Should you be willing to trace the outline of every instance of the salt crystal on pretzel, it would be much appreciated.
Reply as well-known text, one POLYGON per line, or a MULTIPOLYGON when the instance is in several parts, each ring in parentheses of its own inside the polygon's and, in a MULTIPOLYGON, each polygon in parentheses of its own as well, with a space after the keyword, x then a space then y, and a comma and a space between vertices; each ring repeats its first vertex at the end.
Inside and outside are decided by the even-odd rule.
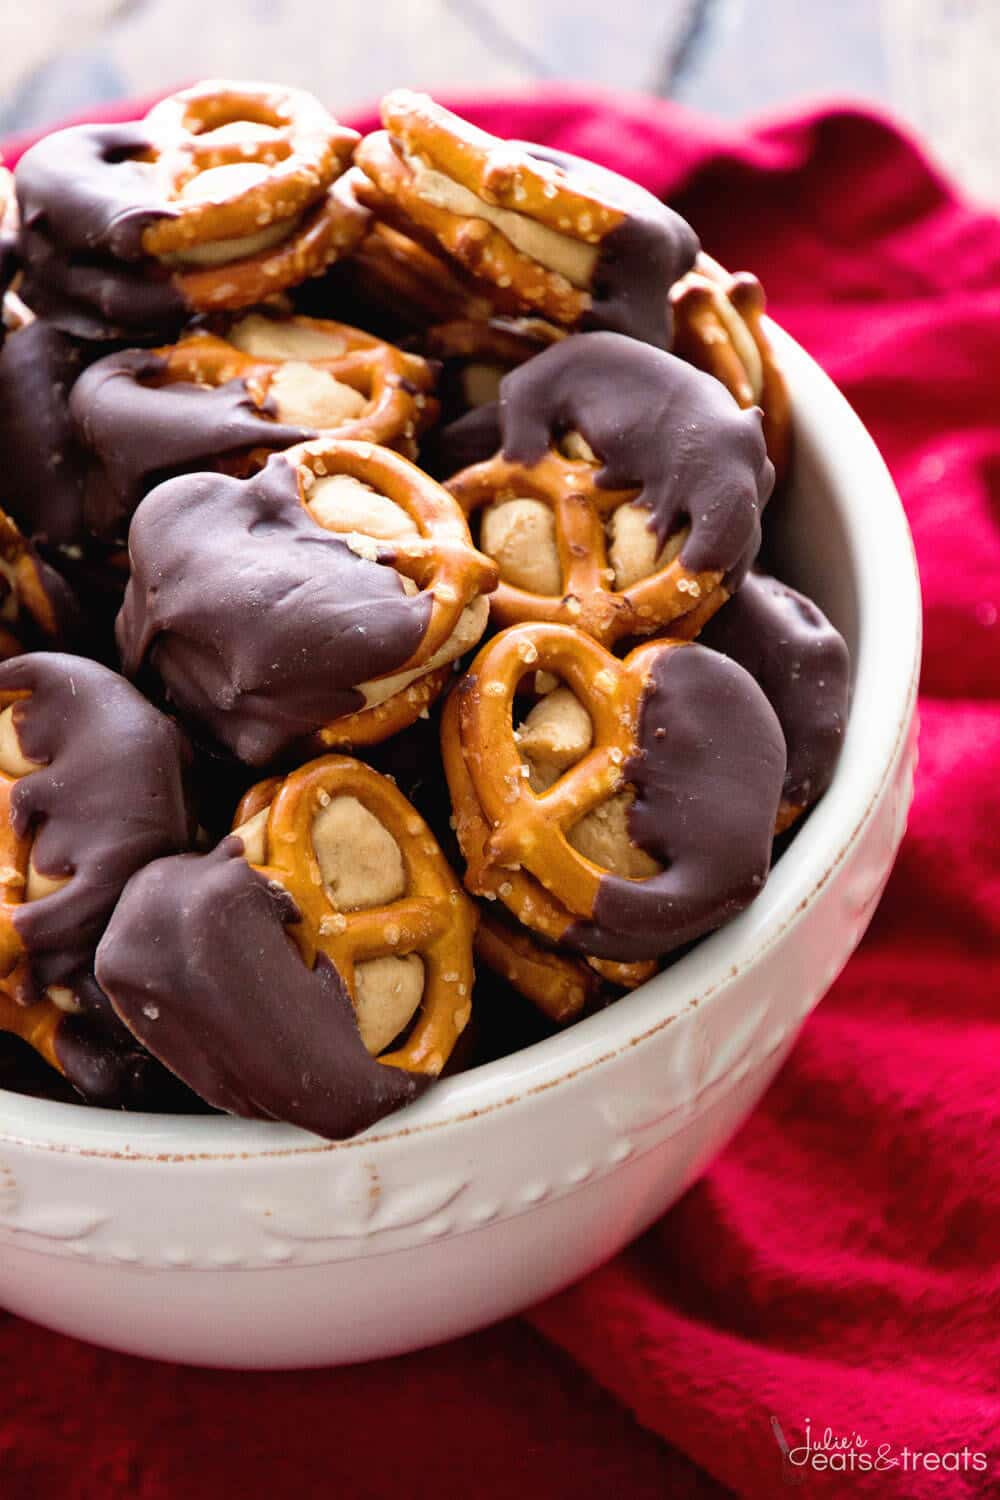
POLYGON ((409 234, 441 248, 465 270, 490 287, 499 310, 530 310, 566 327, 609 327, 664 347, 669 341, 669 310, 664 307, 663 290, 690 268, 697 250, 697 238, 683 220, 634 183, 573 158, 547 159, 544 149, 500 140, 463 120, 425 95, 396 89, 382 101, 383 131, 364 138, 355 159, 371 182, 357 193, 376 215, 409 234))
MULTIPOLYGON (((599 959, 627 963, 654 959, 722 924, 751 901, 765 881, 785 766, 785 748, 778 720, 757 683, 738 665, 700 646, 666 641, 647 642, 621 662, 583 632, 559 624, 523 624, 504 631, 483 648, 447 702, 442 721, 442 747, 469 890, 501 900, 517 919, 550 942, 599 959), (589 718, 589 733, 571 728, 561 736, 562 752, 548 761, 554 780, 531 765, 532 733, 514 733, 514 698, 527 675, 542 670, 558 678, 589 718)), ((543 766, 535 732, 535 757, 543 766)))
POLYGON ((130 534, 132 577, 118 624, 118 640, 130 676, 148 659, 179 710, 252 766, 265 764, 304 739, 315 745, 375 742, 413 722, 447 681, 446 665, 477 643, 487 623, 487 594, 496 584, 496 566, 474 549, 462 511, 441 487, 398 454, 376 445, 324 437, 272 457, 260 473, 246 480, 203 474, 174 479, 152 491, 136 511, 130 534))

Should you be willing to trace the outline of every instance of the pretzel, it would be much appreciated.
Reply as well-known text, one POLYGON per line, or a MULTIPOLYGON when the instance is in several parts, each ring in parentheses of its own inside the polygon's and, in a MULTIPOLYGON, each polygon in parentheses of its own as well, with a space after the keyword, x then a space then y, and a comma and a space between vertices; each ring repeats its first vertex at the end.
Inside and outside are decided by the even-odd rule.
POLYGON ((459 410, 480 407, 498 399, 500 379, 506 372, 519 366, 552 343, 565 337, 564 332, 542 319, 492 317, 486 321, 471 318, 457 319, 435 325, 425 330, 419 344, 426 354, 444 362, 446 371, 457 366, 459 389, 457 393, 459 410))
POLYGON ((585 961, 540 945, 525 928, 497 918, 481 908, 475 939, 475 951, 478 957, 557 1025, 564 1025, 576 1019, 600 997, 600 978, 620 988, 632 989, 647 981, 659 969, 656 961, 628 964, 605 961, 589 957, 585 961))
POLYGON ((159 101, 143 122, 153 146, 143 156, 156 164, 158 181, 164 186, 166 211, 145 226, 141 240, 143 251, 172 267, 175 284, 189 307, 204 311, 247 306, 318 273, 360 240, 368 220, 343 177, 359 136, 333 119, 311 94, 285 86, 208 80, 159 101))
MULTIPOLYGON (((447 263, 442 256, 386 223, 375 222, 355 249, 338 265, 338 275, 349 282, 356 296, 388 315, 393 323, 417 329, 453 319, 488 320, 495 310, 493 300, 469 277, 447 263)), ((349 175, 355 190, 367 181, 359 169, 353 167, 349 175)))
POLYGON ((385 448, 326 436, 286 451, 284 459, 297 471, 301 502, 315 521, 337 531, 317 510, 316 481, 340 474, 366 485, 404 511, 419 534, 381 542, 352 529, 348 545, 371 560, 386 562, 432 597, 430 619, 418 649, 398 670, 407 673, 431 663, 455 632, 464 609, 496 585, 496 565, 473 548, 468 528, 459 511, 448 503, 447 493, 416 466, 385 448))
MULTIPOLYGON (((516 463, 499 454, 452 477, 445 485, 469 516, 517 499, 539 502, 551 512, 551 532, 531 540, 525 559, 534 572, 548 554, 555 564, 551 592, 541 593, 512 581, 513 559, 500 559, 500 580, 492 608, 498 624, 505 625, 535 620, 574 625, 608 647, 625 637, 643 636, 669 628, 672 634, 696 630, 728 597, 721 570, 693 573, 679 560, 685 532, 672 536, 659 558, 649 558, 653 569, 624 587, 615 587, 616 569, 609 564, 609 522, 636 498, 637 490, 605 490, 596 483, 597 466, 587 458, 571 458, 553 448, 531 467, 516 463)), ((648 532, 647 518, 638 506, 641 528, 648 532)), ((485 538, 479 545, 489 553, 485 538)))
MULTIPOLYGON (((519 921, 549 942, 627 966, 656 957, 730 916, 756 894, 769 861, 771 833, 784 771, 784 746, 777 720, 757 685, 742 669, 700 646, 663 640, 643 643, 621 662, 590 637, 563 625, 539 623, 510 627, 487 644, 445 704, 442 720, 442 749, 460 847, 468 865, 464 884, 474 894, 501 901, 519 921), (525 676, 545 670, 564 682, 590 726, 571 754, 553 758, 549 777, 533 782, 540 763, 527 759, 524 729, 515 733, 512 702, 525 676), (631 786, 646 797, 646 829, 661 754, 676 782, 662 805, 665 830, 654 830, 661 808, 653 808, 654 843, 671 847, 667 869, 634 844, 626 813, 631 786), (682 751, 663 743, 655 717, 647 724, 649 693, 671 669, 690 722, 677 743, 695 748, 682 751), (697 811, 716 782, 722 787, 743 780, 731 831, 703 811, 704 844, 700 841, 697 811), (721 749, 703 721, 724 702, 735 741, 721 749), (628 837, 600 838, 601 826, 614 833, 614 809, 628 837), (730 831, 741 863, 738 877, 729 867, 730 831), (688 796, 691 813, 676 821, 675 799, 688 796), (616 930, 608 924, 616 902, 625 910, 616 930), (685 657, 684 670, 676 673, 676 655, 685 657)), ((618 984, 642 982, 652 971, 604 967, 602 974, 618 984)))
POLYGON ((12 520, 0 509, 0 661, 23 653, 25 647, 21 637, 25 632, 37 635, 52 644, 61 634, 61 622, 48 586, 45 566, 12 520))
POLYGON ((767 303, 759 280, 748 272, 732 274, 702 252, 694 269, 674 284, 669 293, 674 316, 674 352, 719 379, 743 408, 760 406, 764 415, 763 427, 768 452, 779 480, 787 471, 791 444, 791 410, 787 387, 762 321, 767 303))
POLYGON ((361 763, 341 756, 325 756, 296 770, 282 782, 271 780, 251 789, 236 812, 236 832, 246 829, 245 851, 252 866, 287 890, 296 904, 299 920, 289 929, 310 969, 321 951, 332 961, 358 1010, 361 966, 373 960, 421 955, 424 975, 417 1019, 398 1046, 386 1051, 396 1032, 376 1051, 381 1063, 411 1072, 438 1075, 471 1015, 474 908, 458 886, 427 825, 390 781, 361 763), (343 799, 353 799, 395 846, 402 868, 402 891, 390 901, 376 904, 360 897, 345 909, 338 908, 317 842, 322 840, 322 816, 343 799), (257 817, 267 826, 246 830, 247 820, 257 817))
POLYGON ((425 360, 346 324, 298 316, 275 318, 253 313, 235 323, 225 334, 199 330, 155 351, 164 362, 161 379, 168 384, 179 380, 215 387, 237 379, 244 382, 258 408, 272 410, 279 422, 319 428, 341 437, 396 447, 412 458, 416 456, 416 437, 436 419, 438 407, 432 396, 434 373, 425 360))

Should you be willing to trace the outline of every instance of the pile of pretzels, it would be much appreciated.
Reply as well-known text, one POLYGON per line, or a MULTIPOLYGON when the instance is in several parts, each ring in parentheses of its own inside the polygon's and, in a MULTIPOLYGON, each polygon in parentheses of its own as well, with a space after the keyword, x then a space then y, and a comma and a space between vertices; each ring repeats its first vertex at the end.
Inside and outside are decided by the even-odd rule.
POLYGON ((789 831, 830 785, 846 721, 850 664, 844 641, 814 603, 774 576, 765 506, 789 474, 791 406, 754 275, 725 272, 679 215, 621 175, 537 144, 497 140, 421 94, 398 89, 382 101, 383 129, 362 138, 306 93, 277 85, 207 81, 162 100, 141 121, 58 130, 31 147, 0 184, 4 335, 0 390, 0 1083, 61 1098, 137 1110, 225 1110, 346 1138, 417 1098, 439 1075, 495 1058, 616 1002, 756 898, 789 831))

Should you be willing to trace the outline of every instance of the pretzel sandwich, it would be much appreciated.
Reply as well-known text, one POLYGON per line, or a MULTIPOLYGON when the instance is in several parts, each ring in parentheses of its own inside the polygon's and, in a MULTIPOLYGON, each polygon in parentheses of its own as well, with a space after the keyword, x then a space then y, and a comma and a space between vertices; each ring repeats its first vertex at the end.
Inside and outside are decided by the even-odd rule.
POLYGON ((447 254, 465 271, 489 287, 497 311, 532 311, 567 329, 592 321, 663 345, 669 332, 663 307, 651 318, 645 304, 643 269, 655 261, 667 284, 691 265, 696 247, 695 237, 679 218, 633 184, 580 162, 546 160, 544 151, 498 139, 438 105, 427 95, 396 89, 381 101, 384 130, 364 138, 355 157, 370 183, 358 185, 358 196, 381 220, 447 254), (626 264, 634 295, 628 308, 611 285, 621 264, 626 264))
POLYGON ((787 387, 763 321, 766 308, 764 291, 756 277, 746 272, 731 274, 702 252, 694 268, 672 286, 669 294, 674 316, 674 352, 721 381, 744 409, 759 405, 763 412, 763 429, 768 453, 779 481, 788 470, 791 441, 791 412, 787 387))
POLYGON ((433 1076, 440 1072, 471 1015, 474 907, 459 887, 428 827, 391 781, 361 763, 341 756, 326 756, 299 769, 284 780, 264 781, 249 791, 237 811, 235 828, 251 865, 289 891, 300 919, 289 929, 310 969, 319 951, 327 955, 347 986, 366 1047, 386 1065, 433 1076), (388 1050, 404 1031, 405 1039, 388 1050))
POLYGON ((469 517, 480 515, 480 548, 497 562, 501 574, 492 610, 500 625, 539 620, 575 626, 608 647, 626 637, 643 636, 675 627, 679 633, 692 635, 728 597, 721 569, 692 573, 679 558, 687 531, 678 531, 659 549, 645 510, 635 503, 638 490, 605 490, 595 482, 599 465, 583 441, 579 439, 527 466, 498 455, 457 474, 445 485, 469 517))
POLYGON ((511 626, 485 646, 446 704, 442 722, 442 748, 460 846, 467 862, 466 885, 474 894, 502 901, 517 919, 549 941, 604 960, 628 963, 655 958, 717 924, 754 896, 766 873, 785 760, 780 727, 761 690, 741 668, 699 646, 660 640, 639 645, 622 663, 587 635, 561 624, 511 626), (543 671, 560 682, 514 730, 514 699, 525 678, 543 671), (713 793, 731 795, 732 824, 725 827, 709 803, 713 793), (723 708, 731 717, 724 737, 709 727, 723 708), (676 821, 674 809, 688 802, 701 813, 676 821))
POLYGON ((253 312, 237 321, 224 334, 200 330, 154 352, 164 360, 162 379, 166 383, 181 381, 216 387, 234 380, 243 382, 258 407, 282 423, 321 430, 332 435, 395 448, 415 458, 417 436, 437 418, 437 404, 433 398, 434 373, 427 361, 348 325, 300 316, 282 317, 253 312))

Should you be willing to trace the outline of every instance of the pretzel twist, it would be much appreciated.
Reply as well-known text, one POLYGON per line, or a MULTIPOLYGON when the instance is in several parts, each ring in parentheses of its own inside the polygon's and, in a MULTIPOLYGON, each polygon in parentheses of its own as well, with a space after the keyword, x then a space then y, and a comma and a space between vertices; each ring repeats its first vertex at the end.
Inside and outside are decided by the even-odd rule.
POLYGON ((766 445, 778 480, 787 472, 791 445, 791 409, 787 387, 764 325, 766 298, 759 280, 748 272, 732 274, 702 252, 694 269, 672 286, 669 296, 674 315, 674 352, 721 381, 744 409, 757 405, 761 407, 766 445))
POLYGON ((404 672, 425 665, 452 636, 464 608, 481 594, 491 592, 497 581, 496 565, 474 548, 465 517, 443 488, 409 461, 387 448, 340 438, 323 437, 287 450, 282 457, 297 471, 301 503, 309 510, 309 491, 317 478, 341 474, 360 481, 399 506, 416 526, 419 536, 383 542, 366 537, 348 539, 362 555, 390 565, 432 597, 428 627, 416 652, 395 671, 404 672))
POLYGON ((271 224, 292 219, 323 198, 330 186, 349 166, 359 135, 336 121, 310 93, 286 86, 207 80, 164 98, 147 114, 145 123, 155 144, 155 157, 169 196, 171 215, 156 220, 143 231, 143 249, 153 256, 171 255, 197 245, 252 236, 271 224), (184 196, 184 190, 203 172, 231 166, 260 166, 264 173, 243 173, 228 190, 221 187, 206 198, 184 196))
MULTIPOLYGON (((11 799, 13 789, 19 778, 0 770, 0 995, 20 1012, 28 980, 25 949, 14 921, 15 914, 25 900, 32 841, 17 835, 13 829, 11 799)), ((0 708, 5 708, 17 698, 12 694, 2 694, 0 698, 0 708)), ((5 1026, 0 1029, 13 1029, 5 1026)))
POLYGON ((392 783, 362 763, 340 756, 326 756, 297 770, 282 782, 268 781, 251 790, 236 813, 236 826, 267 806, 267 866, 253 866, 287 890, 297 905, 299 920, 289 929, 310 968, 322 951, 338 970, 354 1003, 356 998, 355 965, 369 959, 420 954, 426 977, 417 1021, 399 1049, 380 1055, 380 1062, 413 1072, 438 1074, 471 1015, 472 956, 475 910, 457 884, 426 823, 392 783), (337 911, 326 889, 312 836, 313 823, 322 808, 339 795, 354 797, 394 837, 402 856, 407 887, 405 895, 387 905, 348 912, 337 911))
POLYGON ((306 363, 359 393, 367 403, 364 412, 325 430, 339 437, 399 448, 415 457, 417 435, 436 420, 438 406, 432 395, 435 374, 425 360, 358 329, 332 321, 296 316, 281 320, 280 327, 326 338, 341 350, 325 355, 290 355, 288 360, 263 356, 241 349, 225 335, 199 330, 155 351, 165 363, 161 378, 167 383, 182 381, 217 387, 235 379, 244 381, 258 407, 266 408, 277 376, 287 362, 306 363))
POLYGON ((596 484, 594 466, 551 451, 531 467, 506 460, 501 453, 450 478, 446 487, 469 516, 496 502, 522 497, 539 500, 552 509, 561 573, 560 593, 551 595, 533 593, 500 579, 492 609, 500 625, 537 621, 573 625, 608 647, 624 637, 648 635, 666 628, 684 639, 695 632, 727 598, 722 571, 690 572, 677 554, 657 570, 621 591, 614 589, 604 525, 615 510, 637 498, 638 490, 606 490, 596 484))

